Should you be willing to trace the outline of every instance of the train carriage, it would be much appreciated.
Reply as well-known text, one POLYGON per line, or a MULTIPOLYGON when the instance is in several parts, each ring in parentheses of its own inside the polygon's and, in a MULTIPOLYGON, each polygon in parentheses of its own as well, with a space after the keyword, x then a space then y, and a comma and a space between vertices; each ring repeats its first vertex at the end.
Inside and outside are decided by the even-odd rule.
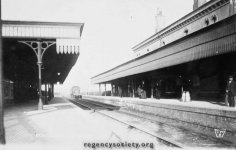
POLYGON ((81 100, 82 98, 82 96, 80 92, 80 87, 78 86, 73 86, 71 92, 71 97, 77 99, 81 100))

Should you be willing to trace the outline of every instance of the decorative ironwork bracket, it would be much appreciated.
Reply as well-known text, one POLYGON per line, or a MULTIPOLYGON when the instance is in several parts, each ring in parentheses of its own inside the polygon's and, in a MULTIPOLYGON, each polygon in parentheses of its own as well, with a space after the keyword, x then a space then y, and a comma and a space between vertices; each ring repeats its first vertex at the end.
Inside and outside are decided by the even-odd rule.
POLYGON ((42 63, 42 59, 45 52, 48 48, 57 43, 54 41, 17 41, 19 42, 27 45, 33 50, 36 55, 38 59, 38 63, 42 63))

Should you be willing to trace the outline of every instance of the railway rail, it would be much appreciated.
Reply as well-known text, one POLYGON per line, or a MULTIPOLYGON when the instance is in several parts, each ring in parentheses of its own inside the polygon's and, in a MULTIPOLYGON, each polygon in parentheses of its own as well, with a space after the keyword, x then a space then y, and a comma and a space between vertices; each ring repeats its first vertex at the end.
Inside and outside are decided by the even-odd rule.
MULTIPOLYGON (((120 111, 120 107, 112 105, 94 101, 81 99, 79 100, 73 99, 69 99, 71 102, 80 107, 84 109, 92 110, 95 112, 99 113, 99 114, 112 119, 118 122, 126 125, 130 128, 134 128, 155 138, 160 142, 165 145, 172 147, 181 148, 185 148, 191 146, 191 144, 189 145, 182 144, 182 141, 178 141, 173 140, 170 138, 166 138, 161 135, 154 134, 154 132, 151 132, 133 124, 128 122, 129 121, 124 121, 120 119, 118 119, 121 114, 129 116, 131 116, 134 118, 136 117, 140 119, 144 119, 149 121, 153 123, 154 121, 149 119, 143 118, 139 116, 135 116, 122 111, 120 111), (107 112, 114 112, 118 114, 119 115, 111 115, 107 112)), ((221 140, 210 137, 207 137, 203 135, 199 134, 193 133, 190 131, 185 131, 185 135, 189 135, 189 137, 193 139, 189 140, 188 141, 197 143, 193 146, 208 147, 214 147, 220 148, 217 146, 223 147, 232 148, 232 144, 221 140)), ((178 129, 176 130, 173 126, 174 130, 168 127, 168 130, 176 132, 178 129)), ((178 131, 179 133, 176 134, 182 134, 178 131)), ((187 139, 185 142, 186 143, 187 139)))
POLYGON ((126 122, 120 120, 104 113, 100 111, 96 111, 99 110, 116 110, 119 108, 116 106, 110 105, 102 103, 84 100, 74 100, 70 99, 70 101, 76 105, 78 105, 84 108, 86 108, 95 111, 100 114, 104 116, 112 119, 120 123, 127 125, 128 128, 134 128, 153 137, 157 139, 157 140, 163 144, 168 146, 171 147, 179 148, 183 148, 183 146, 182 145, 177 143, 173 141, 170 141, 161 137, 159 137, 153 134, 136 127, 126 122))

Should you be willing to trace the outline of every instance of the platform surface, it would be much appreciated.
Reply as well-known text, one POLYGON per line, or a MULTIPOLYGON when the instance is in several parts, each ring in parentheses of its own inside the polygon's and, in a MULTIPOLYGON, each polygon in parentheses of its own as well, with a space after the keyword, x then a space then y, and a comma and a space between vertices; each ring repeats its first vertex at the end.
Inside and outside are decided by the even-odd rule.
POLYGON ((84 149, 84 143, 91 143, 120 142, 151 142, 155 144, 155 147, 159 143, 155 143, 155 139, 137 131, 132 129, 129 129, 125 126, 116 122, 114 122, 107 118, 105 118, 96 114, 91 110, 86 111, 80 108, 69 102, 63 98, 55 98, 50 101, 48 105, 44 105, 43 110, 37 110, 37 101, 32 101, 25 103, 14 105, 5 109, 4 120, 6 136, 6 145, 2 148, 9 149, 51 149, 55 150, 64 149, 84 149))
MULTIPOLYGON (((92 97, 102 99, 112 100, 110 99, 125 101, 130 101, 147 102, 151 102, 159 104, 166 104, 182 106, 198 108, 212 109, 217 110, 235 111, 236 113, 236 107, 230 107, 225 105, 225 102, 221 101, 222 102, 217 102, 213 100, 210 99, 206 100, 194 100, 194 99, 189 102, 182 102, 178 99, 158 99, 158 100, 154 98, 150 98, 142 99, 135 97, 136 98, 128 97, 124 97, 108 96, 92 96, 88 95, 88 97, 92 97)), ((86 95, 85 96, 86 98, 86 95)))

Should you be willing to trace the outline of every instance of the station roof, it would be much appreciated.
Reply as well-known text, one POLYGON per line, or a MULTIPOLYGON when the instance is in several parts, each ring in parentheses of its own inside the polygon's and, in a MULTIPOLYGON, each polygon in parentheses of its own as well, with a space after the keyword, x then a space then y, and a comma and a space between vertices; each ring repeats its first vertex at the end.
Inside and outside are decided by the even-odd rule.
POLYGON ((45 51, 43 58, 42 77, 42 82, 54 83, 58 82, 63 83, 68 74, 73 66, 76 62, 80 53, 79 52, 79 45, 84 23, 74 23, 52 22, 40 22, 18 21, 2 21, 2 27, 3 49, 4 77, 10 80, 15 81, 30 81, 34 82, 38 80, 37 58, 34 51, 29 46, 19 42, 20 41, 39 41, 43 42, 48 41, 55 43, 45 51))
POLYGON ((132 47, 133 51, 136 51, 142 47, 153 41, 157 39, 160 39, 166 36, 167 35, 172 33, 183 28, 187 25, 197 21, 200 19, 198 18, 205 18, 209 13, 213 12, 223 6, 229 4, 229 0, 211 0, 205 3, 195 10, 187 14, 181 18, 169 25, 153 35, 143 41, 132 47))
POLYGON ((93 83, 95 84, 109 82, 116 79, 142 73, 159 69, 176 65, 209 57, 226 53, 236 50, 236 30, 235 26, 236 22, 236 15, 234 15, 218 22, 210 26, 203 28, 198 31, 181 38, 175 41, 142 56, 129 61, 91 78, 93 83))

